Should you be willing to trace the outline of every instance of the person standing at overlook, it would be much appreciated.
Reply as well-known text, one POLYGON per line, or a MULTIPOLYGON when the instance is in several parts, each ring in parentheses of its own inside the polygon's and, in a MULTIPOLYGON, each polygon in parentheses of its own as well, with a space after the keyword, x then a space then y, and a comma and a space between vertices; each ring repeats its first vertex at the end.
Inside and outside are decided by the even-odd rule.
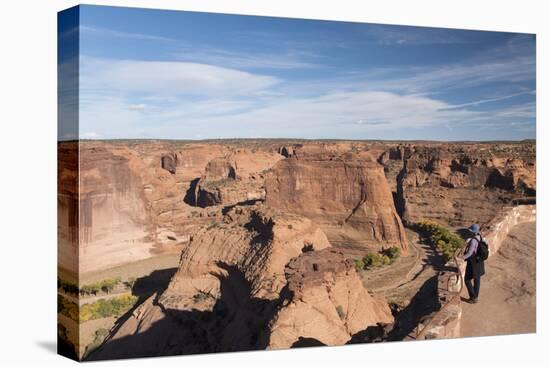
POLYGON ((472 224, 468 229, 472 236, 467 241, 467 247, 464 255, 464 259, 467 263, 464 280, 466 285, 469 296, 468 302, 474 304, 478 302, 481 278, 485 273, 484 261, 489 253, 485 254, 484 253, 487 248, 480 232, 480 226, 477 224, 472 224))

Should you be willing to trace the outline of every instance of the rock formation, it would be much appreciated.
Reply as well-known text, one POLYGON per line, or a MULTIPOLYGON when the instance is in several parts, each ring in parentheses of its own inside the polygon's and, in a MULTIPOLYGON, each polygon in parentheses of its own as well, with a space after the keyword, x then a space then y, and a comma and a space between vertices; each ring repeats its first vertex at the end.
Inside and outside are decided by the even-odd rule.
POLYGON ((296 213, 312 219, 322 227, 333 244, 349 247, 363 248, 368 247, 379 248, 385 246, 396 246, 407 250, 407 239, 400 219, 395 209, 392 195, 384 173, 384 169, 369 152, 356 153, 346 152, 341 154, 340 148, 332 146, 326 147, 309 146, 297 150, 292 157, 279 162, 273 167, 266 180, 266 205, 285 212, 296 213))
POLYGON ((384 299, 367 293, 348 258, 396 245, 407 255, 407 238, 403 227, 429 218, 455 227, 477 222, 488 224, 504 205, 536 195, 535 143, 327 142, 264 140, 230 140, 210 142, 144 141, 92 141, 59 144, 58 197, 59 267, 82 275, 163 254, 180 255, 180 265, 171 282, 118 321, 105 344, 89 358, 98 359, 339 344, 363 341, 394 320, 384 299))
POLYGON ((518 197, 532 196, 536 195, 534 145, 516 145, 511 147, 504 145, 438 145, 430 146, 416 146, 401 150, 405 152, 397 159, 403 159, 403 168, 397 176, 397 202, 403 221, 410 224, 426 219, 434 219, 453 226, 459 226, 474 222, 488 223, 503 205, 518 197))
POLYGON ((73 242, 67 238, 60 248, 66 269, 76 273, 77 269, 76 257, 80 254, 79 269, 82 273, 103 269, 169 252, 178 253, 196 229, 220 219, 224 208, 237 203, 262 199, 265 194, 263 183, 264 171, 283 157, 274 151, 258 151, 217 144, 174 144, 159 142, 145 142, 133 145, 125 142, 82 142, 71 151, 68 143, 60 145, 60 183, 59 212, 60 238, 72 233, 73 242), (72 183, 80 176, 80 186, 72 183), (77 223, 80 223, 80 233, 76 233, 77 223), (206 204, 197 206, 197 195, 199 203, 206 204), (79 208, 80 212, 72 213, 79 208))
POLYGON ((278 213, 271 209, 256 205, 234 208, 225 215, 223 222, 197 232, 182 253, 179 269, 164 292, 152 297, 135 310, 131 316, 115 329, 101 348, 90 356, 91 360, 144 356, 275 348, 295 343, 304 335, 324 343, 343 344, 351 340, 353 335, 379 323, 390 323, 394 320, 384 299, 371 296, 364 288, 351 262, 345 259, 342 253, 331 250, 326 236, 311 220, 290 214, 278 213), (323 323, 311 322, 326 317, 323 323))
POLYGON ((269 349, 296 347, 301 341, 308 340, 310 344, 315 341, 323 345, 342 345, 349 342, 355 335, 381 323, 391 324, 394 318, 386 301, 383 297, 370 295, 362 285, 361 281, 354 268, 352 261, 346 260, 341 252, 331 248, 320 251, 309 252, 292 260, 287 266, 285 272, 288 282, 289 297, 274 318, 270 326, 269 349))
POLYGON ((57 182, 58 186, 57 197, 58 208, 57 213, 58 231, 58 266, 76 274, 78 271, 78 202, 79 176, 78 172, 79 160, 79 148, 77 142, 65 142, 63 143, 58 143, 58 165, 57 182))
POLYGON ((183 310, 187 307, 204 309, 209 307, 196 302, 191 305, 186 305, 186 301, 192 300, 197 293, 208 294, 214 299, 219 298, 219 274, 224 273, 224 268, 235 267, 242 273, 250 287, 252 297, 271 299, 277 298, 286 283, 284 272, 285 265, 293 258, 304 252, 323 249, 330 246, 325 234, 308 219, 290 214, 276 213, 272 210, 255 206, 250 207, 236 207, 226 214, 224 221, 202 229, 193 236, 193 240, 182 253, 180 267, 160 301, 166 308, 183 310), (175 303, 172 296, 177 297, 175 303))
POLYGON ((250 201, 261 200, 265 198, 264 179, 265 173, 277 162, 284 157, 274 152, 239 150, 229 155, 214 159, 208 163, 203 174, 197 184, 195 191, 195 205, 202 207, 221 205, 230 205, 250 201))
POLYGON ((252 141, 203 142, 129 141, 111 142, 60 143, 59 183, 60 189, 58 214, 61 266, 71 271, 89 272, 166 253, 179 253, 195 231, 204 226, 220 221, 224 213, 237 204, 251 204, 265 200, 274 208, 308 217, 321 226, 333 244, 361 251, 394 245, 406 248, 406 242, 400 221, 410 224, 422 219, 433 219, 452 225, 464 225, 472 221, 488 223, 502 206, 515 199, 536 195, 535 146, 532 142, 515 143, 428 143, 252 141), (77 233, 77 222, 81 225, 81 233, 77 233))
POLYGON ((121 259, 117 256, 124 256, 124 260, 128 262, 138 260, 148 256, 152 243, 148 235, 151 229, 151 218, 146 206, 143 178, 134 174, 130 166, 130 159, 116 154, 103 147, 92 147, 80 150, 79 223, 80 227, 79 266, 80 272, 85 272, 102 267, 109 267, 114 265, 121 259))

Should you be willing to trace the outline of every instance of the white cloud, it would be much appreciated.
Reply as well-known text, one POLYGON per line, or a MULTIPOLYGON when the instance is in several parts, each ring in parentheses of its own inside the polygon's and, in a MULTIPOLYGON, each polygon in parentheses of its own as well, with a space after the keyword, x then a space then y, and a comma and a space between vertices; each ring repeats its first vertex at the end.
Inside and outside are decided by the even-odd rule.
POLYGON ((142 104, 132 104, 128 105, 128 109, 133 110, 144 110, 148 108, 149 107, 145 104, 141 103, 142 104))
POLYGON ((100 137, 101 137, 101 135, 95 132, 83 132, 85 133, 80 133, 80 138, 87 139, 96 139, 100 137))
POLYGON ((237 52, 210 48, 205 49, 195 46, 174 55, 179 59, 184 61, 197 62, 212 65, 222 65, 225 67, 239 69, 306 69, 323 67, 319 64, 305 61, 306 55, 309 59, 316 56, 310 53, 306 54, 300 52, 290 51, 278 54, 265 54, 237 52))
POLYGON ((86 92, 94 92, 103 91, 109 93, 143 93, 156 96, 169 95, 191 95, 200 96, 223 95, 243 95, 262 91, 277 84, 281 81, 274 77, 250 73, 216 66, 194 63, 182 62, 160 61, 113 60, 81 57, 81 73, 80 88, 86 92))
POLYGON ((155 41, 168 41, 173 42, 177 40, 165 37, 146 34, 137 33, 133 32, 125 32, 102 28, 94 27, 92 26, 80 25, 79 30, 83 35, 91 35, 107 37, 112 37, 130 39, 146 40, 155 41))
POLYGON ((473 106, 488 103, 500 101, 512 98, 523 95, 529 94, 533 94, 535 92, 533 91, 525 91, 521 92, 508 95, 492 98, 484 99, 466 103, 455 105, 450 106, 447 108, 461 108, 469 106, 473 106))
MULTIPOLYGON (((476 112, 461 110, 447 110, 448 103, 425 97, 410 95, 403 95, 387 92, 336 92, 313 98, 291 99, 279 100, 268 106, 239 114, 217 118, 217 123, 238 124, 248 124, 252 127, 259 125, 267 127, 272 126, 292 127, 299 123, 302 127, 322 129, 328 132, 329 130, 348 129, 367 128, 372 129, 379 125, 384 125, 384 128, 429 126, 435 124, 458 122, 478 114, 476 112)), ((216 123, 215 119, 209 119, 209 123, 216 123)))
POLYGON ((386 90, 403 91, 410 93, 432 92, 440 90, 448 91, 452 89, 473 87, 490 83, 500 82, 505 83, 517 83, 534 80, 536 66, 534 57, 525 56, 511 59, 504 59, 500 61, 489 61, 477 63, 472 62, 456 64, 442 67, 424 67, 378 70, 378 80, 372 80, 366 84, 369 88, 386 90), (391 77, 392 73, 402 76, 391 77))
POLYGON ((328 137, 348 137, 363 138, 382 129, 393 129, 451 124, 458 124, 480 116, 482 113, 458 109, 449 110, 447 103, 426 97, 385 92, 335 92, 312 98, 281 98, 270 100, 266 105, 254 105, 247 101, 210 99, 198 102, 185 102, 150 114, 140 110, 127 110, 125 100, 110 97, 99 103, 91 103, 82 109, 82 127, 89 128, 104 129, 109 132, 114 130, 111 121, 117 121, 117 131, 113 137, 131 137, 194 138, 200 135, 209 138, 266 136, 315 138, 328 137))
POLYGON ((530 102, 495 111, 473 111, 470 107, 532 93, 523 83, 532 81, 535 76, 535 59, 531 56, 481 59, 439 67, 403 67, 354 72, 304 81, 287 81, 262 73, 240 71, 235 68, 298 68, 313 67, 293 55, 281 55, 268 60, 264 57, 217 51, 203 54, 198 50, 185 61, 147 61, 82 58, 80 113, 81 131, 93 131, 107 138, 168 138, 179 139, 249 137, 260 136, 318 138, 372 138, 381 132, 395 132, 397 137, 404 138, 402 131, 417 128, 445 128, 450 131, 464 127, 527 125, 535 119, 535 104, 530 102), (437 93, 489 84, 502 83, 507 86, 506 92, 495 96, 499 89, 492 89, 492 95, 478 96, 471 102, 453 104, 434 97, 437 93), (188 61, 201 59, 201 63, 188 61))

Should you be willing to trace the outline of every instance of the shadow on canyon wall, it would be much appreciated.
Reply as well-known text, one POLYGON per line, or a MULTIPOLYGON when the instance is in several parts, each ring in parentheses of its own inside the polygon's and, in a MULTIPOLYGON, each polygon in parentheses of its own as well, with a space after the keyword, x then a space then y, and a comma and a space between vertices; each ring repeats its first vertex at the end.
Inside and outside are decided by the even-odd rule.
POLYGON ((132 288, 132 294, 141 298, 147 298, 151 295, 156 292, 160 294, 166 290, 171 279, 178 269, 177 266, 173 268, 163 269, 159 270, 155 270, 148 275, 137 279, 136 280, 132 288))
MULTIPOLYGON (((266 348, 269 341, 268 328, 268 323, 273 317, 280 303, 289 294, 285 288, 281 293, 281 298, 271 301, 252 297, 250 286, 244 275, 237 267, 224 264, 217 264, 227 272, 227 276, 220 276, 220 296, 211 311, 184 311, 169 309, 165 309, 155 300, 154 304, 161 309, 164 317, 153 323, 151 327, 144 331, 116 339, 107 340, 95 351, 88 356, 85 360, 98 360, 128 358, 147 357, 252 350, 261 350, 266 348)), ((118 327, 123 324, 132 314, 133 309, 116 322, 118 327)))
POLYGON ((417 293, 406 307, 395 315, 395 322, 393 328, 388 334, 385 340, 390 341, 400 341, 412 333, 422 319, 428 315, 438 310, 437 289, 438 280, 437 275, 430 278, 425 282, 417 293))

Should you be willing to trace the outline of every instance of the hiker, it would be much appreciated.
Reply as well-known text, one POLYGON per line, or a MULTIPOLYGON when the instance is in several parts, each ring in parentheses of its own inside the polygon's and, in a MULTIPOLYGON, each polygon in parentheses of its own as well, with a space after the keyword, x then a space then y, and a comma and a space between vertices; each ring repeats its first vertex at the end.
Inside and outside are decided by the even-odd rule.
POLYGON ((481 236, 479 224, 472 224, 468 229, 472 236, 467 241, 467 247, 464 255, 464 259, 467 263, 464 280, 466 285, 469 296, 468 302, 473 304, 478 302, 480 287, 480 279, 485 274, 484 261, 487 257, 480 253, 480 243, 484 242, 481 236))

